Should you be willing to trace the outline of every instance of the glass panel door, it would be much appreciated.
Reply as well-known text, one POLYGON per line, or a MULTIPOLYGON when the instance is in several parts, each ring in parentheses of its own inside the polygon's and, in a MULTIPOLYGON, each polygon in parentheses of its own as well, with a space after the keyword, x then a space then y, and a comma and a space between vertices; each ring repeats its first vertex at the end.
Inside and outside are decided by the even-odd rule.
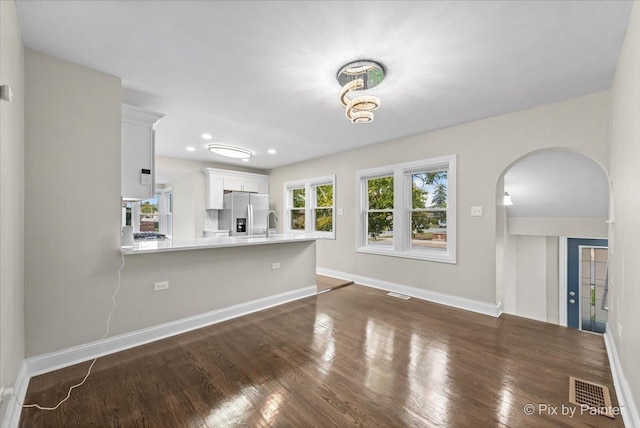
POLYGON ((607 270, 608 252, 607 248, 589 247, 580 247, 580 295, 581 329, 583 330, 601 333, 605 332, 607 318, 607 310, 605 296, 607 281, 607 270))

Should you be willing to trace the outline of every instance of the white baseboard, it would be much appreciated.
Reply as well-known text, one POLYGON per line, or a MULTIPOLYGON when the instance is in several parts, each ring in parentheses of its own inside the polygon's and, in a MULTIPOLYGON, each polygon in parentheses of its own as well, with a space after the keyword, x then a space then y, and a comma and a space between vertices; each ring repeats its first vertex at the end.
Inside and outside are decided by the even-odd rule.
POLYGON ((316 273, 322 275, 333 277, 346 280, 351 280, 358 284, 370 287, 391 291, 436 303, 491 316, 498 317, 502 312, 502 304, 494 304, 436 292, 405 285, 389 282, 377 279, 318 267, 316 273))
POLYGON ((30 377, 45 373, 131 348, 203 327, 238 317, 296 300, 317 294, 317 285, 310 286, 240 304, 143 329, 94 342, 30 358, 25 361, 26 367, 26 374, 30 377))
POLYGON ((500 317, 502 315, 503 311, 503 302, 498 302, 496 306, 496 317, 500 317))
POLYGON ((28 375, 26 365, 24 362, 17 376, 13 389, 13 394, 10 398, 6 398, 8 402, 7 407, 7 412, 4 419, 1 424, 2 428, 17 428, 19 424, 22 409, 15 397, 17 397, 20 403, 24 403, 24 401, 30 377, 28 375))
POLYGON ((607 332, 603 335, 610 364, 614 384, 624 423, 627 428, 640 428, 640 416, 628 383, 624 375, 615 343, 607 325, 607 332))

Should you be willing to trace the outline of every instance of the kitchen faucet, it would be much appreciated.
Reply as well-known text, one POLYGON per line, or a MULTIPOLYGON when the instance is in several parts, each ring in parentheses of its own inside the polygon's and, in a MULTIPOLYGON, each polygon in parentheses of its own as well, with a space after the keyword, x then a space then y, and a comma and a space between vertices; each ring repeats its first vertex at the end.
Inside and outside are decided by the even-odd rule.
POLYGON ((270 210, 267 215, 267 221, 266 236, 267 240, 270 236, 270 230, 269 225, 271 214, 275 215, 274 216, 275 222, 277 226, 278 218, 277 214, 275 210, 270 210))

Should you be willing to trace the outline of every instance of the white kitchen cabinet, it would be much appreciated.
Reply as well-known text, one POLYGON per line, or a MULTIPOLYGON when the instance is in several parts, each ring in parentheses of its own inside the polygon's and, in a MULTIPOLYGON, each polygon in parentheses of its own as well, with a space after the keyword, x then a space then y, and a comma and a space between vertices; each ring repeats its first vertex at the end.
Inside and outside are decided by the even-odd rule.
POLYGON ((223 197, 225 192, 234 191, 240 191, 252 193, 261 193, 268 194, 269 190, 269 175, 247 173, 229 170, 206 168, 202 171, 205 175, 206 179, 205 193, 205 209, 223 209, 223 197))
POLYGON ((254 193, 259 193, 259 186, 258 181, 249 177, 237 177, 224 177, 224 190, 229 191, 240 191, 254 193))
POLYGON ((223 189, 229 191, 242 191, 243 189, 243 182, 240 178, 236 177, 224 177, 223 180, 224 185, 223 189))
POLYGON ((155 170, 155 134, 154 125, 165 115, 140 109, 123 103, 121 111, 121 195, 124 200, 132 201, 150 199, 154 194, 155 170))
POLYGON ((223 209, 223 199, 224 191, 223 180, 224 180, 222 176, 214 174, 206 174, 205 191, 205 209, 223 209))

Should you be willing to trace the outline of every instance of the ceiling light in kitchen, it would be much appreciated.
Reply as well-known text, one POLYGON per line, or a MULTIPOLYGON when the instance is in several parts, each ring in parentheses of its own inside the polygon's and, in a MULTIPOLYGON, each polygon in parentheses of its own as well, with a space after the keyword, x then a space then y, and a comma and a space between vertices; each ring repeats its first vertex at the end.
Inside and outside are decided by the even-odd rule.
POLYGON ((189 146, 185 148, 187 149, 185 150, 192 152, 194 152, 196 150, 195 147, 189 146))
POLYGON ((275 154, 277 153, 275 149, 269 149, 268 152, 270 154, 275 154))
POLYGON ((372 111, 377 109, 380 105, 380 99, 374 96, 368 95, 363 95, 350 99, 346 96, 355 91, 365 91, 374 87, 381 83, 385 76, 385 72, 384 68, 380 63, 373 61, 355 61, 344 66, 338 71, 337 80, 342 86, 339 96, 339 100, 345 108, 346 117, 353 123, 367 123, 373 121, 374 116, 372 111))
POLYGON ((247 158, 242 158, 241 160, 244 162, 249 162, 249 159, 247 158))
POLYGON ((204 133, 200 136, 205 140, 210 140, 212 139, 212 135, 208 133, 204 133))
POLYGON ((246 149, 234 146, 212 144, 208 146, 208 150, 216 154, 227 157, 239 159, 246 159, 250 158, 253 154, 252 152, 246 149))

